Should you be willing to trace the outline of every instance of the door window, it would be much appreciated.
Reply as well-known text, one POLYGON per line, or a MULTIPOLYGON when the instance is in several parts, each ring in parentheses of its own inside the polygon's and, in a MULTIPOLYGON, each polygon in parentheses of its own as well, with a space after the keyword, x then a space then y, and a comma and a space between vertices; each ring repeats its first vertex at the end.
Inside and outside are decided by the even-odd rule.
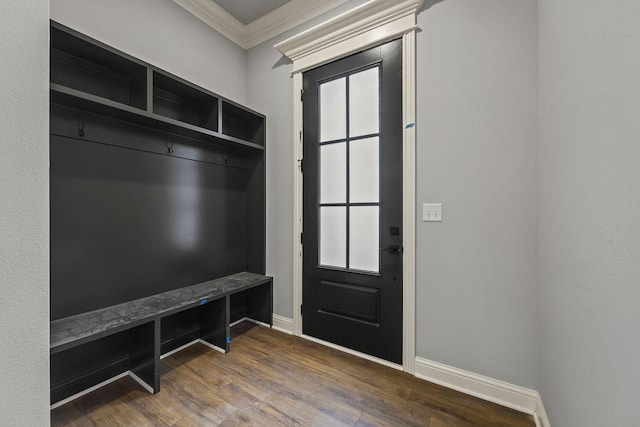
POLYGON ((380 91, 380 68, 378 65, 324 82, 319 85, 319 142, 320 146, 319 213, 319 241, 318 262, 319 266, 379 273, 380 221, 380 109, 379 103, 380 91))

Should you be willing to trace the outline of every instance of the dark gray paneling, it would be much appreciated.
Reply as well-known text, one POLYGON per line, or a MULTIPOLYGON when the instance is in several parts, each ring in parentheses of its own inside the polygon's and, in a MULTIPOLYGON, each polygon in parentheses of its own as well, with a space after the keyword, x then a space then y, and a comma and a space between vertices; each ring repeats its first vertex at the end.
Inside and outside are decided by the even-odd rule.
MULTIPOLYGON (((56 319, 178 288, 244 270, 246 262, 246 218, 245 171, 238 169, 51 135, 51 319, 56 319)), ((118 142, 126 145, 126 139, 118 142)))
POLYGON ((247 271, 265 275, 266 265, 265 255, 266 241, 266 209, 265 166, 264 153, 260 152, 252 152, 251 156, 247 156, 246 160, 250 165, 247 172, 246 194, 247 198, 247 207, 246 211, 247 219, 247 241, 246 245, 247 253, 247 271))

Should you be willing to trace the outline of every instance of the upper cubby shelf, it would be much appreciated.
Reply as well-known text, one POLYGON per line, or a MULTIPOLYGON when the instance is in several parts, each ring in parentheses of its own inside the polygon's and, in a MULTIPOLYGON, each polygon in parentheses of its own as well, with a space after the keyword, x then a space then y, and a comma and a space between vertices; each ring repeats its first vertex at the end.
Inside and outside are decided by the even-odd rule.
POLYGON ((146 80, 147 72, 146 67, 112 51, 104 48, 52 25, 51 31, 50 72, 50 78, 53 83, 123 104, 141 109, 146 109, 146 80))
POLYGON ((265 143, 265 116, 227 100, 215 94, 85 36, 57 23, 51 22, 51 102, 123 120, 205 142, 263 150, 265 143))
POLYGON ((218 132, 219 110, 219 99, 161 73, 153 71, 153 113, 214 131, 218 132))
POLYGON ((264 118, 253 113, 236 105, 226 101, 222 101, 222 134, 230 136, 242 140, 248 141, 264 147, 264 118))

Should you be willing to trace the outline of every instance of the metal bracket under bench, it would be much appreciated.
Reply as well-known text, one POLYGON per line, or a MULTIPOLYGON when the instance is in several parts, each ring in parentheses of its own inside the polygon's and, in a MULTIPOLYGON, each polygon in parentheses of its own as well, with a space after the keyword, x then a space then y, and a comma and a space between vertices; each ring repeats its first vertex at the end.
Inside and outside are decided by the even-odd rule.
POLYGON ((51 381, 51 403, 59 406, 85 390, 97 388, 112 379, 129 374, 149 391, 154 394, 160 391, 160 361, 162 356, 197 340, 226 354, 230 349, 230 324, 243 318, 272 327, 273 293, 272 277, 246 272, 236 274, 109 307, 56 320, 50 323, 51 381))

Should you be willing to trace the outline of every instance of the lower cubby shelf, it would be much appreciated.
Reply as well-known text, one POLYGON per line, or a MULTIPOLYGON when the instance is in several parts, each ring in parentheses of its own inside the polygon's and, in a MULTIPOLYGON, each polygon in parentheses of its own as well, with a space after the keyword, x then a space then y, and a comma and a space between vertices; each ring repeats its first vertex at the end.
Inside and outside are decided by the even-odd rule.
POLYGON ((230 350, 230 329, 232 309, 240 316, 268 326, 272 326, 272 278, 252 273, 239 273, 234 275, 110 307, 57 320, 51 323, 51 403, 55 406, 61 405, 78 394, 101 385, 106 381, 128 374, 154 394, 160 391, 160 366, 162 355, 169 354, 197 340, 224 353, 230 350))
POLYGON ((225 353, 229 351, 229 344, 226 339, 229 335, 229 298, 224 298, 205 303, 197 307, 168 316, 161 319, 161 354, 164 355, 193 341, 200 340, 213 347, 225 353))

